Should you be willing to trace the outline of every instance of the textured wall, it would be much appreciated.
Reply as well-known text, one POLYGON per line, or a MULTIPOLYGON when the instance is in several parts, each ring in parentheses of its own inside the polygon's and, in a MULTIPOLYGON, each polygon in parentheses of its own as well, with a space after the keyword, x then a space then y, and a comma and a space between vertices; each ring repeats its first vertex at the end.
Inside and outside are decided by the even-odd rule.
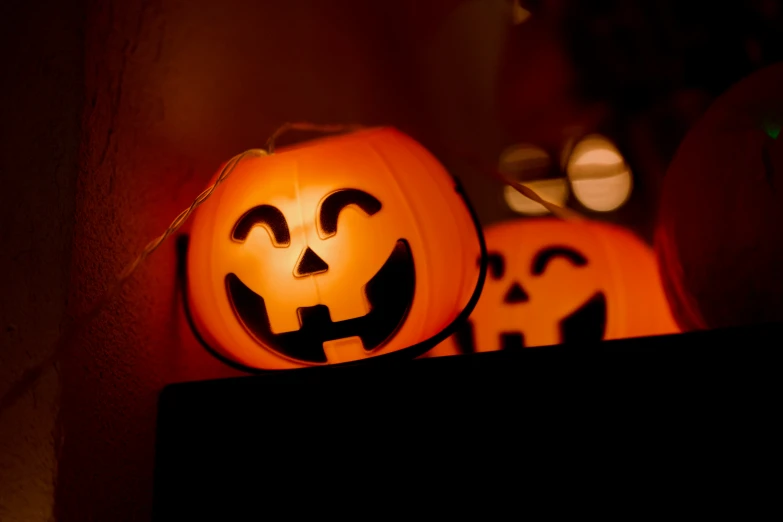
MULTIPOLYGON (((65 316, 74 194, 78 163, 79 127, 83 85, 81 14, 80 2, 6 0, 0 3, 0 61, 3 65, 3 80, 0 85, 0 175, 3 185, 0 198, 0 396, 27 369, 44 359, 55 342, 65 316)), ((0 520, 7 522, 34 522, 51 520, 56 470, 54 432, 59 400, 59 377, 54 368, 48 368, 31 390, 0 415, 0 520)))
MULTIPOLYGON (((91 2, 88 10, 85 59, 86 85, 85 135, 75 214, 70 313, 81 315, 129 260, 200 192, 221 161, 247 148, 261 146, 279 124, 288 120, 390 124, 415 131, 427 117, 426 101, 415 102, 417 84, 405 44, 404 11, 364 0, 279 2, 273 3, 154 0, 143 2, 91 2)), ((151 504, 156 400, 162 385, 176 380, 231 375, 197 347, 182 321, 174 280, 175 254, 173 242, 166 243, 142 266, 117 300, 110 304, 62 362, 64 443, 57 494, 58 521, 147 520, 151 504)))

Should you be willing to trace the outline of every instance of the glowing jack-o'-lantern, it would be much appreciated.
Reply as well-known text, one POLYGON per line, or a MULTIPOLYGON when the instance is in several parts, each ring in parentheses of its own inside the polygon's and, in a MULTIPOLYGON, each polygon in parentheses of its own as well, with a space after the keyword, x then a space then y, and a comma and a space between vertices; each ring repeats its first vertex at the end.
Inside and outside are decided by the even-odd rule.
POLYGON ((585 221, 574 222, 548 218, 536 218, 510 221, 490 226, 485 230, 489 262, 487 280, 481 297, 466 326, 426 355, 435 356, 570 343, 586 342, 678 332, 660 284, 653 250, 631 233, 614 225, 585 221))
POLYGON ((760 70, 736 84, 715 100, 682 141, 665 175, 660 200, 655 242, 665 288, 678 323, 686 330, 727 327, 783 320, 783 139, 780 135, 783 124, 783 62, 760 70))
POLYGON ((355 361, 410 348, 438 335, 459 316, 479 287, 474 261, 480 250, 480 232, 471 211, 453 179, 430 153, 409 137, 389 127, 318 139, 265 156, 243 158, 195 215, 187 260, 188 302, 196 331, 222 359, 252 369, 284 369, 355 361))

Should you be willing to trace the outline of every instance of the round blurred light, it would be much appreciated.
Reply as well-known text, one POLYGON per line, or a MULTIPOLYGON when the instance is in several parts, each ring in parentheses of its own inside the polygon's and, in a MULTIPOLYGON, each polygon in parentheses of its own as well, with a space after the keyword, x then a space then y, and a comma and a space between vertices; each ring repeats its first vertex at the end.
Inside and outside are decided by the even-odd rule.
MULTIPOLYGON (((539 147, 529 144, 520 144, 509 148, 500 155, 499 170, 514 180, 533 190, 544 200, 563 207, 568 196, 568 184, 564 178, 546 179, 549 174, 552 162, 548 153, 539 147)), ((542 215, 550 213, 544 206, 526 197, 510 186, 504 186, 504 198, 507 205, 515 212, 527 215, 542 215)))
POLYGON ((568 161, 566 170, 575 197, 587 208, 595 211, 606 212, 615 210, 623 205, 629 198, 632 188, 632 178, 630 170, 622 155, 611 141, 600 135, 594 134, 584 138, 575 146, 568 161))

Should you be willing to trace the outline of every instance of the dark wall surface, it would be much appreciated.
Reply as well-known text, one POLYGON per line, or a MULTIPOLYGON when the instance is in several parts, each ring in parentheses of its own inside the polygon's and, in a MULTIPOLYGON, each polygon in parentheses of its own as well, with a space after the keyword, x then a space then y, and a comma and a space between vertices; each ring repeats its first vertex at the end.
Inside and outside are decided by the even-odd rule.
MULTIPOLYGON (((65 322, 75 190, 77 175, 83 83, 83 13, 79 2, 6 0, 0 3, 0 61, 2 68, 0 87, 0 224, 0 397, 28 369, 48 357, 65 322)), ((11 522, 46 521, 51 519, 57 463, 55 427, 59 404, 61 374, 49 365, 39 379, 5 411, 0 412, 0 520, 11 522)))

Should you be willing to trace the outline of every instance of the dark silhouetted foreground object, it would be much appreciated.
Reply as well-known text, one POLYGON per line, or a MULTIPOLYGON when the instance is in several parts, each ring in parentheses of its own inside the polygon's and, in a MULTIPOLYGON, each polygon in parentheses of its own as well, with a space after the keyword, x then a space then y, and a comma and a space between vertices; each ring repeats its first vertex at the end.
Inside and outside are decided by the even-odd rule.
POLYGON ((260 520, 268 513, 297 512, 301 508, 340 512, 373 495, 377 500, 368 520, 397 505, 436 504, 434 491, 446 492, 443 509, 454 509, 464 495, 481 498, 475 487, 514 484, 525 478, 541 479, 532 464, 544 461, 550 473, 588 458, 603 469, 618 460, 637 470, 660 457, 692 460, 703 455, 715 465, 725 466, 737 451, 751 459, 778 430, 776 418, 780 347, 783 342, 783 325, 776 325, 616 341, 570 347, 534 348, 407 361, 390 365, 308 368, 269 375, 168 385, 160 396, 155 485, 155 520, 260 520))

